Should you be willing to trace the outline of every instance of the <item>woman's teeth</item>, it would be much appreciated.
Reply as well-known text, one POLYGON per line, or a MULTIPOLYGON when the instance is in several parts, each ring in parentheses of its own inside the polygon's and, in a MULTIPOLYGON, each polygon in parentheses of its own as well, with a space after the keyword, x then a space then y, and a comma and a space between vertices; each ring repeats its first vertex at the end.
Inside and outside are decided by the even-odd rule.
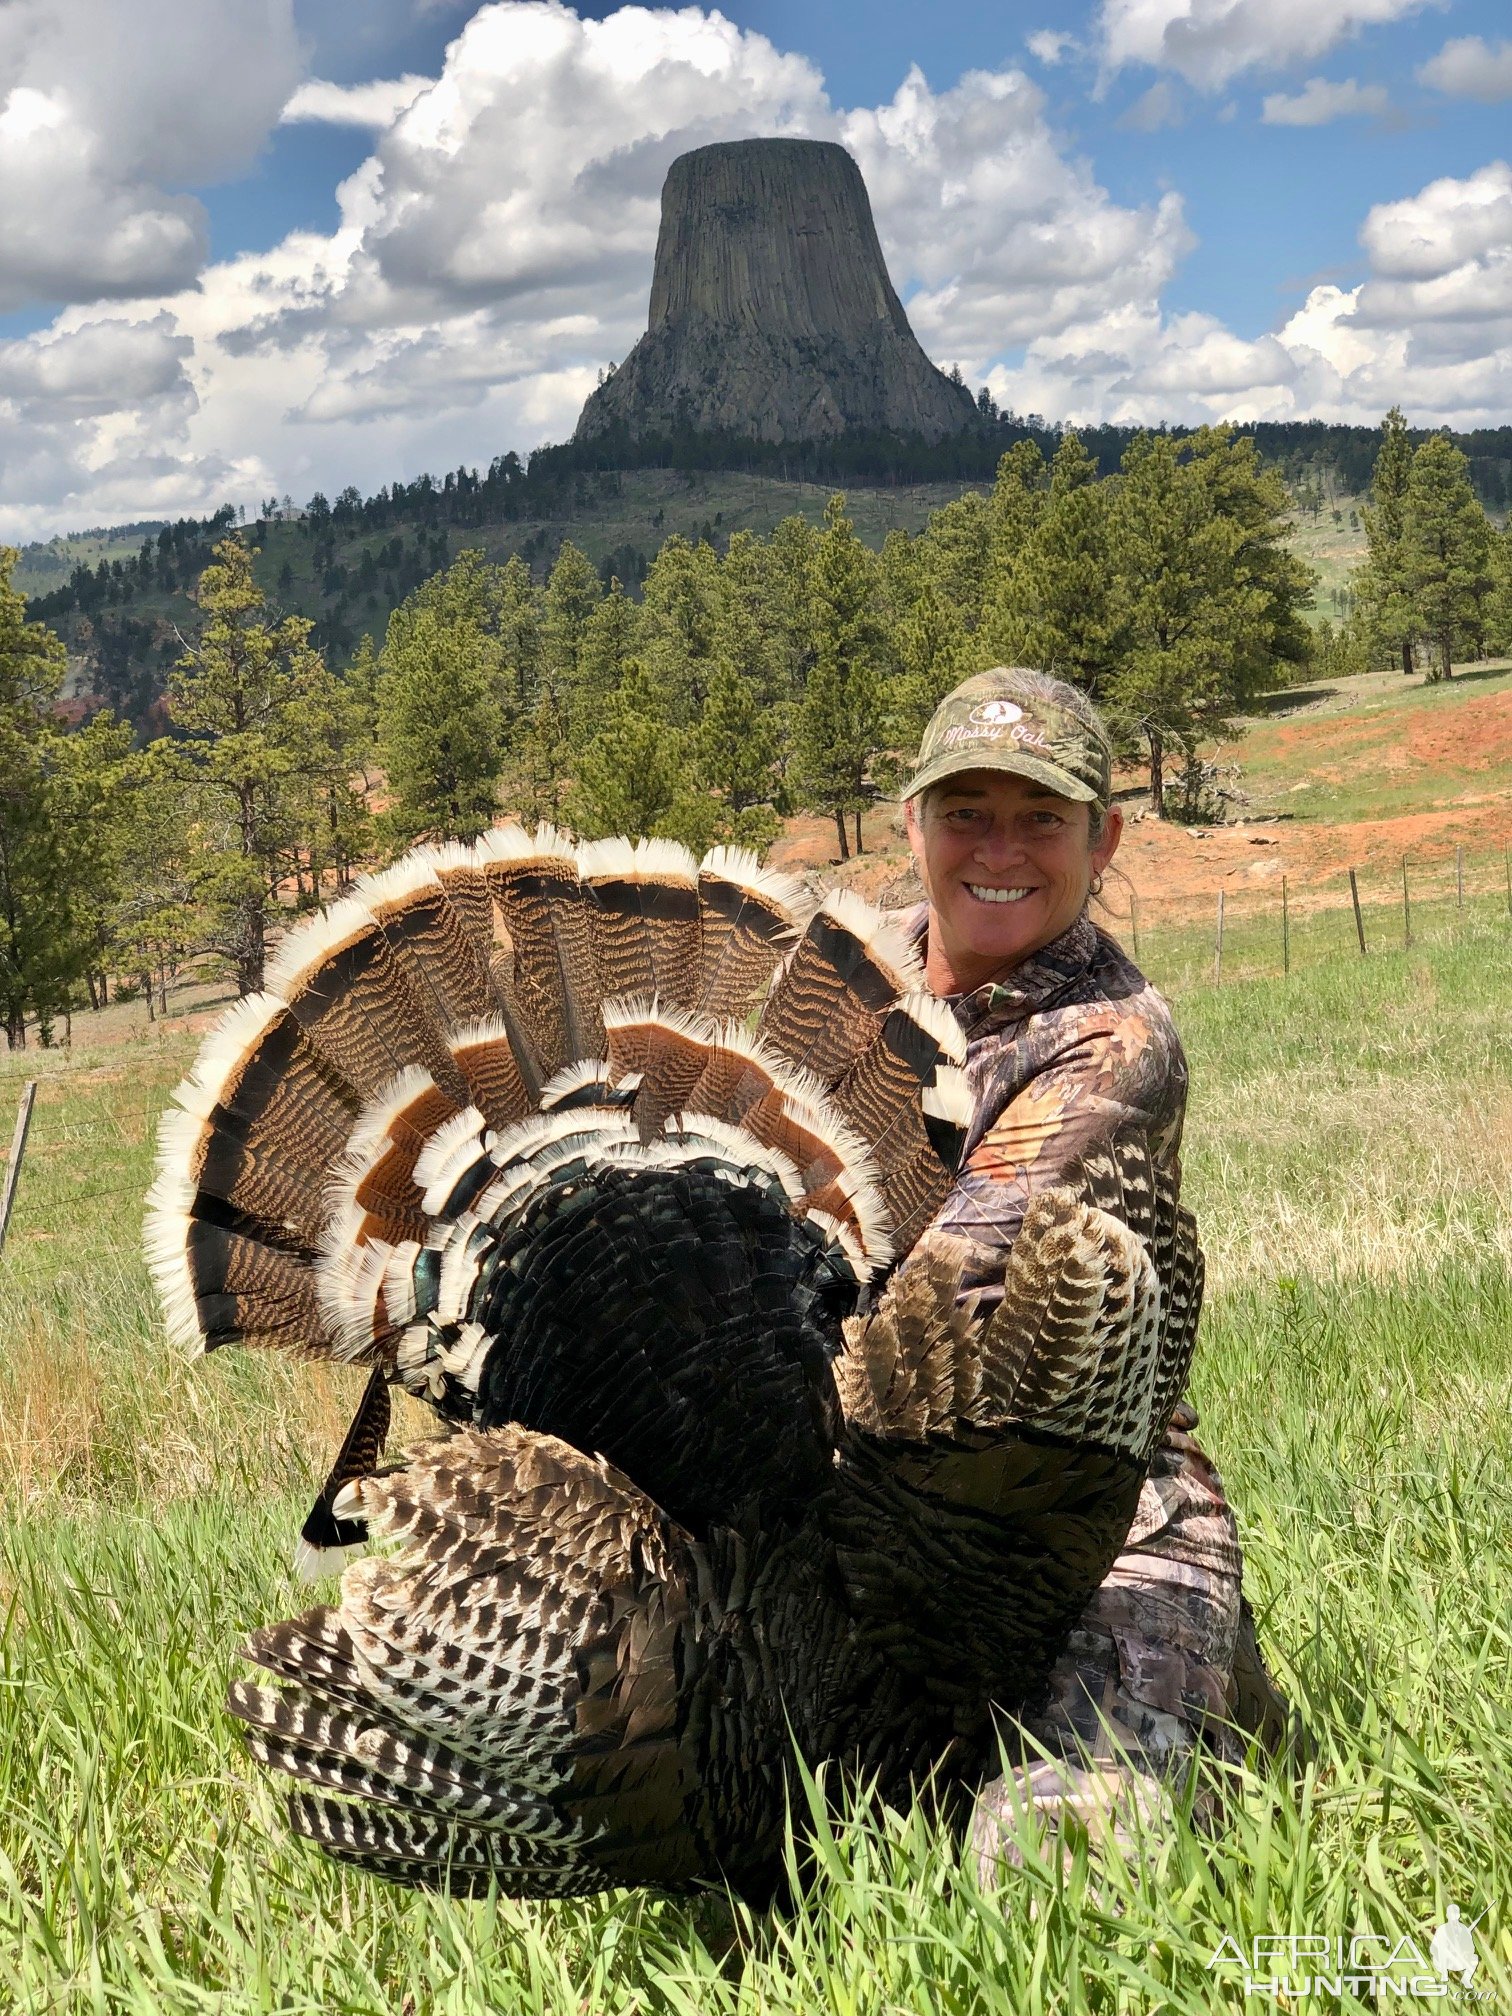
POLYGON ((1027 888, 1002 889, 979 885, 967 884, 968 890, 977 899, 985 902, 1004 903, 1021 900, 1033 892, 1027 888))

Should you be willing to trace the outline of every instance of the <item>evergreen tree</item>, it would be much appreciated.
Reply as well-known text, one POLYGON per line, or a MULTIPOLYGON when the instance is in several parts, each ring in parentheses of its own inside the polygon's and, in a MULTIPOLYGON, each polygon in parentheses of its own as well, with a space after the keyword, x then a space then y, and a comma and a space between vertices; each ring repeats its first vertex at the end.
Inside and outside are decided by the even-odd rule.
POLYGON ((586 625, 603 592, 598 573, 585 553, 572 542, 564 539, 550 573, 545 591, 542 639, 546 676, 552 680, 559 702, 573 689, 579 677, 579 657, 586 625))
POLYGON ((470 622, 449 622, 443 609, 411 601, 391 619, 379 686, 378 751, 394 801, 383 817, 391 840, 401 844, 423 834, 433 838, 471 840, 492 824, 505 752, 505 721, 501 701, 497 644, 470 622))
POLYGON ((1499 655, 1512 655, 1512 513, 1491 545, 1491 570, 1492 589, 1487 604, 1487 644, 1490 651, 1499 655))
POLYGON ((939 701, 968 674, 968 639, 955 608, 933 583, 928 583, 893 626, 892 651, 899 669, 892 685, 890 739, 900 747, 916 747, 939 701))
POLYGON ((643 591, 643 663, 666 700, 673 723, 683 728, 694 724, 707 696, 715 631, 721 599, 719 561, 711 546, 702 542, 696 545, 676 534, 663 543, 646 576, 643 591))
POLYGON ((991 662, 1020 663, 1049 671, 1099 696, 1106 691, 1120 658, 1119 616, 1109 546, 1110 489, 1097 481, 1096 467, 1074 432, 1067 432, 1053 460, 1048 491, 1032 512, 1025 511, 1022 543, 993 604, 986 634, 991 662))
POLYGON ((1276 551, 1284 495, 1258 478, 1252 463, 1226 430, 1206 430, 1187 445, 1167 435, 1141 435, 1127 449, 1110 521, 1122 656, 1107 697, 1114 725, 1147 749, 1153 809, 1165 814, 1165 760, 1174 747, 1186 764, 1188 811, 1195 811, 1198 744, 1216 732, 1280 658, 1306 649, 1298 611, 1309 577, 1276 551))
POLYGON ((62 644, 43 624, 27 622, 24 597, 10 585, 18 555, 14 548, 0 546, 0 1004, 10 1048, 23 1047, 28 1013, 47 1021, 66 1008, 68 992, 86 963, 74 925, 68 862, 53 783, 51 707, 59 689, 66 661, 62 644))
POLYGON ((1367 541, 1367 561, 1359 576, 1357 591, 1373 632, 1385 650, 1399 654, 1403 674, 1411 674, 1416 623, 1404 544, 1406 497, 1413 455, 1404 414, 1394 405, 1382 421, 1380 445, 1371 480, 1373 505, 1362 512, 1367 541))
POLYGON ((573 749, 585 746, 596 732, 606 703, 619 688, 635 655, 641 627, 641 610, 625 593, 618 578, 612 578, 608 591, 590 613, 584 625, 574 673, 565 686, 568 742, 573 749))
POLYGON ((844 496, 831 497, 812 565, 813 663, 795 721, 793 768, 801 801, 834 816, 842 861, 850 856, 845 813, 855 813, 859 848, 860 811, 868 796, 865 789, 870 764, 882 746, 886 674, 886 641, 880 619, 875 560, 857 537, 844 511, 844 496))
POLYGON ((974 654, 978 670, 1001 662, 1013 663, 1022 654, 1024 638, 1017 575, 1047 504, 1047 474, 1041 450, 1033 440, 1019 441, 1000 458, 992 493, 988 501, 989 546, 981 625, 981 649, 974 654))
POLYGON ((534 582, 529 565, 520 554, 513 554, 497 572, 496 619, 506 691, 506 710, 512 741, 521 731, 535 704, 543 676, 545 648, 544 637, 545 610, 543 594, 534 582))
POLYGON ((955 611, 967 632, 979 627, 992 583, 993 513, 988 500, 974 490, 936 510, 917 542, 920 561, 929 581, 955 611))
POLYGON ((1463 641, 1478 653, 1485 635, 1486 603, 1492 588, 1490 525, 1469 481, 1467 460, 1445 435, 1432 435, 1413 454, 1403 506, 1402 559, 1407 586, 1420 623, 1431 644, 1429 680, 1449 679, 1457 647, 1463 641))
POLYGON ((599 727, 582 750, 567 801, 567 814, 575 830, 587 840, 621 833, 633 836, 667 834, 667 819, 686 788, 684 736, 669 723, 664 700, 646 669, 632 660, 619 687, 605 705, 599 727))
POLYGON ((251 567, 256 553, 232 536, 219 543, 199 583, 198 604, 208 619, 198 642, 174 666, 169 689, 169 716, 183 737, 175 754, 180 783, 193 795, 199 847, 194 862, 194 897, 203 907, 212 945, 231 965, 243 995, 262 986, 268 930, 277 912, 279 883, 298 838, 302 805, 308 798, 310 711, 327 706, 330 674, 309 641, 310 621, 293 615, 271 624, 251 567))

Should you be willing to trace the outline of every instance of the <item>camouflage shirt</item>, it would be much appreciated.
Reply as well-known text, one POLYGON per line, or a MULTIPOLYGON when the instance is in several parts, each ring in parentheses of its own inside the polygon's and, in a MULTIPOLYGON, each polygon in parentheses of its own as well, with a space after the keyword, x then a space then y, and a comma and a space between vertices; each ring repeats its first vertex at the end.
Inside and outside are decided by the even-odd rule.
MULTIPOLYGON (((1084 910, 1069 929, 1007 975, 949 1002, 968 1040, 967 1070, 976 1104, 962 1167, 950 1196, 929 1230, 963 1240, 972 1251, 965 1286, 981 1289, 987 1303, 1000 1296, 1006 1260, 1033 1195, 1060 1182, 1086 1152, 1138 1131, 1147 1139, 1153 1161, 1179 1178, 1179 1154, 1188 1082, 1186 1060, 1167 1004, 1110 937, 1097 928, 1084 910)), ((928 925, 927 904, 908 916, 907 925, 922 954, 928 925)))

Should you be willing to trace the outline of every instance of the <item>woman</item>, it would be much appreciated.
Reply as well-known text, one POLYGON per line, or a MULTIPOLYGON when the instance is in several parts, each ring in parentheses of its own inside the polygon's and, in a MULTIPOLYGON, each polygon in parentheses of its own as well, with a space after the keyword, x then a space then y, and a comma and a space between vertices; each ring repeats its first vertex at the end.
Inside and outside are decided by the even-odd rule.
MULTIPOLYGON (((911 921, 932 990, 950 1003, 966 1034, 975 1110, 960 1178, 931 1232, 965 1242, 971 1253, 965 1284, 991 1300, 1030 1199, 1043 1188, 1074 1181, 1086 1154, 1138 1133, 1158 1166, 1178 1180, 1187 1068, 1167 1005, 1088 912, 1122 836, 1122 814, 1111 801, 1111 749, 1104 726, 1084 693, 1039 671, 997 668, 968 679, 939 704, 904 795, 909 840, 927 899, 911 921)), ((1135 1805, 1149 1811, 1148 1782, 1180 1771, 1201 1741, 1227 1756, 1239 1754, 1231 1720, 1275 1746, 1286 1730, 1286 1708, 1265 1674, 1241 1591, 1238 1535, 1216 1471, 1191 1437, 1197 1415, 1183 1403, 1146 1482, 1126 1545, 1056 1665, 1047 1709, 1025 1725, 1050 1762, 1030 1744, 1022 1770, 984 1795, 976 1833, 986 1864, 996 1859, 1002 1821, 1025 1798, 1056 1825, 1068 1813, 1118 1828, 1135 1805)))

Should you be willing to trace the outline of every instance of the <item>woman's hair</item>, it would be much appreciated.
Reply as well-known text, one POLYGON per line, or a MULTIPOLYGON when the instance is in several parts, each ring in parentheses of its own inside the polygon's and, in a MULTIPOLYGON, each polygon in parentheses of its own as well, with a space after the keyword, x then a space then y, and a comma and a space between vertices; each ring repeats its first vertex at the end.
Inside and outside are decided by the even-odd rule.
MULTIPOLYGON (((1091 731, 1105 741, 1109 740, 1107 728, 1093 702, 1083 690, 1040 669, 1014 667, 1013 680, 1028 699, 1057 707, 1071 714, 1091 731)), ((1095 847, 1101 839, 1106 824, 1107 806, 1094 800, 1089 806, 1089 844, 1095 847)), ((920 808, 924 808, 934 793, 942 787, 935 784, 920 794, 920 808)))

